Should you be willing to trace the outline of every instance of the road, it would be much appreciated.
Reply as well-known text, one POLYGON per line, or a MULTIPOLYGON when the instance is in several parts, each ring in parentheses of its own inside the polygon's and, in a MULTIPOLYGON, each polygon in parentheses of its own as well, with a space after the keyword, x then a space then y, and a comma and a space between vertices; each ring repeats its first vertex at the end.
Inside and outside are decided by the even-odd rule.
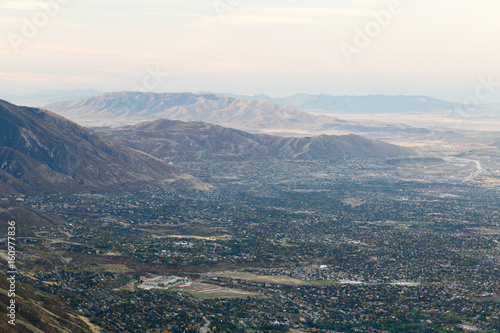
POLYGON ((51 242, 46 244, 46 247, 56 256, 62 261, 64 265, 68 265, 68 263, 62 256, 58 255, 54 249, 50 246, 51 244, 60 242, 62 241, 56 240, 55 241, 51 241, 51 242))
POLYGON ((476 164, 477 170, 469 175, 469 176, 464 179, 464 181, 468 181, 472 180, 479 175, 484 172, 483 166, 482 165, 480 161, 474 160, 467 160, 473 162, 476 164))
POLYGON ((63 288, 67 289, 71 289, 62 279, 57 270, 57 265, 55 268, 55 272, 58 279, 58 280, 62 286, 63 288))

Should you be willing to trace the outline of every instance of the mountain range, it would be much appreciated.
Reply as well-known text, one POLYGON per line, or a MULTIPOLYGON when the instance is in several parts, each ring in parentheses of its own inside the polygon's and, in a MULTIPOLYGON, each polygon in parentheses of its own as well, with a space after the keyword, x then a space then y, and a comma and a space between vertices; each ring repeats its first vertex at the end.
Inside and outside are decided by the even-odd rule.
POLYGON ((418 114, 436 112, 450 110, 454 110, 458 104, 425 96, 381 95, 351 96, 353 95, 335 96, 322 94, 318 95, 304 94, 295 94, 291 96, 274 98, 264 94, 251 96, 247 95, 225 94, 220 94, 245 100, 264 100, 273 103, 302 110, 307 112, 333 114, 390 114, 394 113, 403 114, 418 114))
MULTIPOLYGON (((348 114, 420 114, 433 113, 454 110, 460 107, 460 104, 421 95, 408 96, 404 95, 333 95, 321 94, 317 95, 301 93, 283 97, 271 97, 265 94, 253 95, 248 95, 225 93, 218 93, 217 95, 230 97, 245 100, 265 101, 285 107, 289 107, 312 113, 333 114, 343 115, 348 114)), ((26 95, 17 95, 1 93, 2 98, 19 105, 33 106, 40 107, 52 103, 82 99, 105 94, 94 89, 74 89, 72 90, 48 90, 26 95)), ((474 114, 482 117, 491 118, 491 110, 496 112, 500 106, 493 104, 481 104, 474 108, 474 114)), ((214 95, 210 92, 201 92, 196 95, 214 95)))
POLYGON ((70 101, 53 103, 45 106, 45 108, 86 126, 107 126, 128 125, 162 118, 185 121, 202 121, 245 130, 296 128, 308 128, 322 125, 326 123, 334 123, 339 121, 332 117, 319 117, 293 108, 285 107, 265 101, 245 100, 213 94, 173 93, 165 93, 116 92, 70 101))
POLYGON ((162 118, 174 120, 189 121, 201 121, 255 133, 280 134, 292 133, 296 135, 342 132, 342 133, 397 132, 426 134, 430 132, 428 129, 408 126, 403 124, 391 124, 372 122, 359 122, 342 120, 331 116, 315 115, 290 107, 286 107, 263 100, 242 99, 212 94, 174 93, 163 93, 116 92, 70 101, 52 103, 44 107, 49 110, 61 115, 84 126, 106 126, 115 127, 136 124, 143 121, 151 121, 162 118))
POLYGON ((122 146, 109 139, 98 135, 60 116, 40 109, 16 106, 0 99, 0 192, 16 194, 52 192, 107 191, 143 188, 149 186, 196 188, 204 189, 205 185, 196 179, 179 171, 164 162, 145 153, 122 146))
POLYGON ((324 135, 309 137, 283 137, 260 134, 255 134, 202 122, 185 122, 162 119, 149 122, 145 122, 135 125, 116 128, 104 128, 96 129, 99 133, 107 136, 119 143, 132 148, 143 151, 164 160, 180 162, 189 161, 238 161, 261 160, 333 160, 338 161, 355 157, 381 157, 404 156, 414 154, 413 150, 379 141, 371 140, 355 135, 344 135, 340 136, 324 135))

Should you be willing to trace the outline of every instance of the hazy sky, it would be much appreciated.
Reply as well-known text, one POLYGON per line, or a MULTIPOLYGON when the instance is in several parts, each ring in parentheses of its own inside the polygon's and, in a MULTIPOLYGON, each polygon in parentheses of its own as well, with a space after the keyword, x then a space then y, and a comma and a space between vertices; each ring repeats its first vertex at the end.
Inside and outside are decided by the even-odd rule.
MULTIPOLYGON (((421 94, 460 102, 475 91, 480 76, 500 82, 500 44, 498 38, 500 30, 500 0, 472 0, 355 0, 351 1, 321 0, 296 1, 226 0, 1 0, 0 5, 0 91, 8 93, 27 93, 47 89, 93 88, 105 91, 130 90, 146 82, 147 90, 160 91, 208 91, 253 94, 263 93, 280 96, 301 92, 339 95, 348 94, 421 94), (148 78, 148 68, 170 73, 158 80, 148 78), (386 10, 393 8, 393 14, 380 16, 380 24, 372 13, 386 10), (355 40, 356 35, 367 28, 371 37, 355 40)), ((496 84, 493 93, 483 102, 500 102, 500 84, 496 84)))

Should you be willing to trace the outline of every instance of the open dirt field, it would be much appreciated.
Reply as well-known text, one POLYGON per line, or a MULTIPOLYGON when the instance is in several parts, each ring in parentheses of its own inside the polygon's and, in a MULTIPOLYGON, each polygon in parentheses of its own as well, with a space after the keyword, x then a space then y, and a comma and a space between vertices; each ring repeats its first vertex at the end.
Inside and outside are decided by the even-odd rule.
POLYGON ((311 284, 305 281, 293 278, 286 276, 277 276, 257 275, 252 273, 235 271, 225 271, 227 272, 208 273, 207 276, 216 277, 216 276, 225 277, 233 279, 239 279, 248 281, 252 281, 262 283, 278 284, 293 285, 307 285, 311 284))

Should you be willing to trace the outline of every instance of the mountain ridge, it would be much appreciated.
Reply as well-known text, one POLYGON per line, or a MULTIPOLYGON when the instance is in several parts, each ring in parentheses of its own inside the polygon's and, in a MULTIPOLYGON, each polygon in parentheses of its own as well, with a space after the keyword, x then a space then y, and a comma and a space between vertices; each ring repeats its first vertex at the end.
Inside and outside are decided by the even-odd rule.
POLYGON ((150 185, 167 187, 171 184, 177 183, 181 186, 190 187, 203 187, 202 183, 170 166, 158 159, 145 153, 122 146, 58 115, 36 108, 22 107, 0 100, 0 158, 2 162, 0 166, 0 189, 6 193, 74 192, 93 190, 112 191, 145 187, 150 185))
POLYGON ((281 128, 319 125, 325 122, 334 123, 340 121, 333 117, 321 117, 312 115, 296 109, 280 106, 266 101, 242 100, 231 97, 209 94, 198 95, 191 93, 163 93, 115 92, 67 102, 53 103, 45 106, 45 108, 86 126, 106 126, 129 125, 144 121, 150 121, 161 118, 185 121, 202 121, 240 129, 281 128))
POLYGON ((345 121, 332 116, 312 114, 290 107, 286 107, 263 100, 245 100, 213 94, 171 93, 114 92, 83 99, 49 104, 44 107, 84 126, 99 127, 107 126, 114 127, 136 124, 140 122, 164 118, 173 120, 190 121, 201 121, 255 133, 293 133, 297 135, 306 135, 310 133, 332 133, 337 131, 350 132, 380 132, 429 133, 428 129, 408 126, 403 124, 375 124, 368 122, 345 121))
POLYGON ((340 136, 324 135, 308 137, 284 137, 261 134, 254 134, 239 130, 202 122, 184 122, 175 120, 159 119, 154 121, 141 123, 117 128, 101 128, 96 130, 123 145, 146 152, 161 159, 178 162, 191 161, 234 161, 291 159, 292 160, 340 160, 355 157, 378 157, 407 156, 413 154, 413 150, 379 141, 367 139, 356 135, 344 135, 340 136))

